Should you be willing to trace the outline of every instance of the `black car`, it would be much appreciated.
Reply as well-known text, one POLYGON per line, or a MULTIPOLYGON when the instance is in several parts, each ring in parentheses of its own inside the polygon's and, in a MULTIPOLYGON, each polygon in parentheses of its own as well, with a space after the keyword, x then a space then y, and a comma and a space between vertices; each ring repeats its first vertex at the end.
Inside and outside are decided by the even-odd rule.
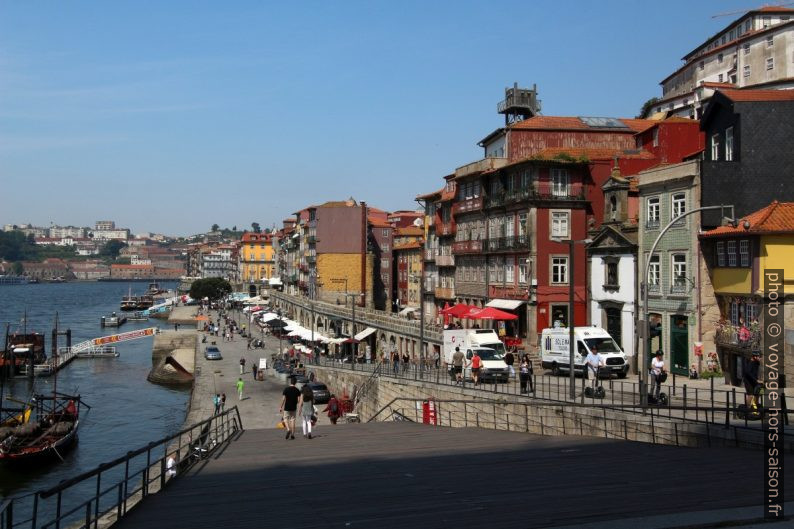
POLYGON ((312 391, 315 403, 319 404, 323 404, 328 402, 330 398, 330 393, 326 385, 322 383, 318 382, 309 382, 308 385, 312 391))

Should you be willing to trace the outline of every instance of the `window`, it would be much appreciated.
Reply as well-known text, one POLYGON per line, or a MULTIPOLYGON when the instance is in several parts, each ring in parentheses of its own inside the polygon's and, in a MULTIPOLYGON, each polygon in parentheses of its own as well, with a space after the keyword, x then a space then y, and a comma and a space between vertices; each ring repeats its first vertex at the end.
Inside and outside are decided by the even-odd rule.
POLYGON ((512 259, 513 258, 509 258, 505 265, 505 281, 510 284, 514 283, 515 279, 514 274, 514 263, 512 259))
POLYGON ((566 169, 551 168, 552 192, 553 196, 567 196, 568 194, 569 179, 568 172, 566 169))
POLYGON ((734 40, 735 36, 735 30, 731 30, 729 36, 729 40, 734 40))
POLYGON ((569 236, 569 212, 565 211, 551 211, 552 218, 551 221, 551 237, 568 238, 569 236))
POLYGON ((733 151, 734 147, 733 132, 733 127, 728 127, 725 132, 725 161, 732 161, 734 152, 733 151))
POLYGON ((749 244, 749 240, 739 240, 740 266, 745 267, 749 267, 750 265, 749 244))
POLYGON ((774 69, 774 58, 772 57, 766 59, 766 70, 770 70, 774 69))
POLYGON ((743 46, 745 56, 746 55, 750 53, 750 45, 751 44, 747 43, 743 46))
POLYGON ((552 265, 551 284, 568 284, 568 257, 552 257, 552 265))
POLYGON ((763 28, 767 28, 770 26, 771 22, 771 16, 763 16, 762 20, 762 24, 763 28))
POLYGON ((672 195, 671 208, 671 220, 679 217, 686 212, 686 197, 685 193, 677 193, 672 195))
POLYGON ((527 233, 527 213, 520 213, 518 220, 518 236, 525 236, 527 233))
POLYGON ((745 32, 750 31, 751 27, 751 21, 749 18, 745 23, 745 32))
POLYGON ((685 254, 672 254, 672 261, 671 293, 685 293, 687 284, 687 259, 685 254))
POLYGON ((618 262, 606 262, 606 286, 616 287, 619 285, 618 280, 618 262))
POLYGON ((390 230, 388 229, 383 229, 382 231, 382 235, 384 238, 388 238, 390 234, 390 230))
POLYGON ((719 135, 715 133, 712 137, 711 146, 711 161, 719 161, 719 135))
POLYGON ((519 263, 518 278, 520 284, 526 284, 528 276, 528 264, 526 259, 520 259, 519 263))
POLYGON ((748 77, 750 76, 750 65, 746 65, 744 66, 743 67, 743 77, 747 78, 748 77))
POLYGON ((725 267, 725 242, 716 242, 716 249, 717 267, 725 267))
POLYGON ((768 35, 766 38, 766 47, 768 48, 773 47, 774 41, 774 36, 772 35, 768 35))
POLYGON ((659 228, 660 216, 660 201, 659 197, 650 197, 647 201, 647 219, 646 223, 647 227, 651 228, 655 227, 659 228))
POLYGON ((659 130, 657 126, 653 131, 653 141, 652 145, 655 147, 659 145, 659 130))
POLYGON ((723 54, 721 53, 719 53, 717 59, 718 57, 718 63, 722 63, 723 61, 723 54))
POLYGON ((728 265, 731 267, 735 267, 737 264, 736 245, 736 241, 728 241, 727 243, 728 265))
POLYGON ((390 260, 387 258, 382 258, 381 261, 381 267, 382 269, 386 269, 389 268, 390 260))
POLYGON ((705 63, 703 62, 705 61, 700 61, 699 64, 699 70, 704 70, 705 63))
POLYGON ((718 77, 718 82, 723 82, 723 74, 719 74, 718 77))
POLYGON ((660 283, 660 259, 658 254, 654 254, 654 256, 650 259, 649 268, 648 283, 649 287, 649 291, 658 291, 660 283))

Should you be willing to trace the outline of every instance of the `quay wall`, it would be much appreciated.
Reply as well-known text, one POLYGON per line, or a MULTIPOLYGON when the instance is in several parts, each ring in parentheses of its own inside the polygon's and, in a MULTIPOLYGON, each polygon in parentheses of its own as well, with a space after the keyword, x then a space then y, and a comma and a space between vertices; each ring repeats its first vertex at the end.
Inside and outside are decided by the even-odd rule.
MULTIPOLYGON (((525 432, 543 435, 575 435, 693 447, 726 446, 758 449, 763 443, 763 433, 759 430, 736 428, 710 424, 688 422, 621 412, 613 409, 572 405, 551 405, 544 401, 503 394, 486 394, 482 391, 452 386, 440 386, 432 383, 380 376, 371 379, 371 373, 313 365, 309 367, 337 396, 354 394, 358 387, 365 390, 357 411, 362 422, 368 421, 379 413, 376 420, 392 421, 392 411, 397 411, 411 420, 422 422, 421 402, 430 399, 436 400, 436 415, 441 426, 462 427, 474 427, 525 432)), ((787 450, 794 451, 794 440, 787 440, 787 450)))
POLYGON ((190 331, 163 331, 155 336, 152 351, 152 368, 147 378, 150 382, 165 385, 192 385, 195 366, 195 356, 198 346, 198 334, 190 331))

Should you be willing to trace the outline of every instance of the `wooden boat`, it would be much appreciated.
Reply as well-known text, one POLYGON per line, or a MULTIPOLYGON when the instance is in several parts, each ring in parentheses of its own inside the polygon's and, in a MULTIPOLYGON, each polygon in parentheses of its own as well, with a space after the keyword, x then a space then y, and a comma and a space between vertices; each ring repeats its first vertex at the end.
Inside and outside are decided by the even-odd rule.
POLYGON ((28 422, 32 412, 32 407, 31 403, 18 400, 11 397, 6 397, 4 398, 0 398, 0 427, 14 427, 28 422), (21 407, 6 407, 2 405, 7 403, 12 402, 21 405, 21 407))
POLYGON ((51 395, 38 395, 34 396, 35 406, 35 419, 14 427, 0 428, 0 463, 20 463, 41 462, 51 459, 63 459, 63 455, 73 444, 77 438, 81 401, 79 395, 70 395, 55 393, 51 395))
POLYGON ((0 353, 0 374, 13 377, 19 375, 25 367, 31 364, 31 356, 33 366, 45 364, 46 358, 44 335, 40 333, 18 333, 10 334, 7 329, 5 340, 5 347, 0 353))

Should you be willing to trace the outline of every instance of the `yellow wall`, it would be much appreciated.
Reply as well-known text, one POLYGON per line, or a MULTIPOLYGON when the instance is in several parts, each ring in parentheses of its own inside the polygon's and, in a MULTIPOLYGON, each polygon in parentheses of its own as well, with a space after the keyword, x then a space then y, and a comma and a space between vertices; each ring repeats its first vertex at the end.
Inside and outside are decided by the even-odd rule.
POLYGON ((268 278, 273 277, 273 265, 274 251, 271 243, 257 242, 245 242, 241 244, 241 277, 243 281, 258 281, 264 278, 268 278), (264 243, 264 248, 261 247, 264 243))
MULTIPOLYGON (((765 269, 784 269, 785 273, 785 284, 794 284, 794 236, 790 235, 770 235, 761 237, 761 245, 760 268, 761 273, 765 269)), ((763 284, 759 287, 763 288, 763 284)))
POLYGON ((752 273, 750 268, 715 268, 713 273, 712 282, 715 293, 726 294, 751 294, 752 287, 751 276, 752 273))
POLYGON ((344 292, 347 287, 347 292, 361 292, 361 254, 356 253, 348 254, 334 254, 326 253, 317 255, 317 271, 322 283, 322 289, 327 292, 344 292), (347 283, 338 280, 347 279, 347 283))

